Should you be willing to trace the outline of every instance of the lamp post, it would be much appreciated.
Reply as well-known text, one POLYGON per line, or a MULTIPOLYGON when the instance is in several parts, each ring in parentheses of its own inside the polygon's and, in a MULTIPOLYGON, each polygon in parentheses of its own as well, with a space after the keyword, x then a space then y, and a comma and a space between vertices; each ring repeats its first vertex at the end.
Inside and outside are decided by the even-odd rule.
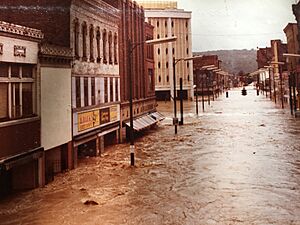
POLYGON ((144 41, 144 42, 135 43, 133 44, 131 40, 132 39, 128 39, 128 68, 129 82, 129 98, 130 118, 130 162, 131 166, 135 166, 135 154, 134 137, 133 118, 133 99, 132 80, 133 82, 132 75, 132 55, 134 50, 139 46, 145 44, 151 45, 164 43, 168 42, 172 42, 177 40, 177 36, 174 37, 157 39, 144 41))
MULTIPOLYGON (((187 61, 192 60, 197 58, 201 58, 204 56, 200 55, 198 56, 183 58, 181 58, 177 59, 173 58, 173 84, 174 88, 173 92, 174 110, 174 114, 173 123, 175 130, 175 134, 177 134, 177 129, 178 121, 177 114, 176 97, 176 64, 181 61, 187 61)), ((181 112, 181 125, 183 125, 183 112, 181 112)), ((183 106, 180 107, 183 108, 183 106)))

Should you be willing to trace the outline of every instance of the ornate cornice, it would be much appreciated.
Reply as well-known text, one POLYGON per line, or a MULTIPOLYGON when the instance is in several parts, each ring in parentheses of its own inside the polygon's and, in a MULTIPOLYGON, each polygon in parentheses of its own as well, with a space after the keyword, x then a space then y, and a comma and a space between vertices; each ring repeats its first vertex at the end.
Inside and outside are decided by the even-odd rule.
POLYGON ((70 64, 70 63, 73 59, 73 53, 71 48, 69 48, 58 46, 46 44, 42 44, 40 47, 39 56, 41 63, 56 64, 70 64))
POLYGON ((14 24, 5 22, 4 21, 0 21, 0 32, 8 33, 13 34, 19 35, 32 38, 39 39, 43 39, 44 37, 44 35, 41 30, 36 29, 27 27, 14 24))

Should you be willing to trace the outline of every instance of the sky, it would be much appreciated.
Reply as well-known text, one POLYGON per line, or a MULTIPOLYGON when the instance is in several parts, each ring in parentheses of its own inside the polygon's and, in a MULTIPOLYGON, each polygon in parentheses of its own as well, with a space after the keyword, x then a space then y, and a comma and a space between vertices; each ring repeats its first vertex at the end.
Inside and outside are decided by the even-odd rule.
POLYGON ((178 4, 178 8, 188 11, 192 11, 192 25, 193 51, 227 50, 228 49, 255 49, 258 47, 263 47, 270 46, 270 39, 280 39, 286 42, 285 34, 283 30, 289 22, 295 23, 296 21, 292 11, 292 4, 295 4, 296 0, 177 0, 178 4))

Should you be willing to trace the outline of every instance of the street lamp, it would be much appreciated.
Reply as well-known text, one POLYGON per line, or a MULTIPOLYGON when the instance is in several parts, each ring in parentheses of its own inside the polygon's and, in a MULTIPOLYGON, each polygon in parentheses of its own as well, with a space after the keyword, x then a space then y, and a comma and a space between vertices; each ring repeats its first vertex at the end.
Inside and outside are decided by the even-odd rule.
POLYGON ((134 139, 133 117, 133 105, 132 76, 132 54, 135 49, 139 46, 145 44, 151 45, 164 43, 168 42, 172 42, 177 40, 177 36, 173 36, 175 37, 157 39, 151 40, 147 40, 143 42, 136 43, 132 43, 131 39, 128 39, 128 71, 130 84, 129 85, 129 93, 130 121, 130 158, 131 166, 135 166, 135 160, 134 156, 135 152, 134 139))
MULTIPOLYGON (((177 114, 176 97, 176 64, 181 61, 187 61, 192 60, 197 58, 201 58, 204 56, 200 55, 198 56, 182 58, 177 59, 173 58, 173 87, 174 85, 173 92, 174 110, 174 114, 173 123, 175 130, 175 134, 177 134, 177 129, 178 121, 177 114)), ((183 124, 183 113, 181 113, 181 124, 183 124)), ((181 108, 183 108, 182 105, 181 103, 181 108)))

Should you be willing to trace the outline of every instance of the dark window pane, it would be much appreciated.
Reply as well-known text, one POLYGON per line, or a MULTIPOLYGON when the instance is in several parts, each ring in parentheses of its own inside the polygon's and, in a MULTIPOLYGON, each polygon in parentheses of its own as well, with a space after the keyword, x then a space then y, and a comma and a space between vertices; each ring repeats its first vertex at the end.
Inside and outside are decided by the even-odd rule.
POLYGON ((30 83, 23 83, 22 86, 22 98, 23 116, 33 115, 33 101, 32 84, 30 83))
POLYGON ((113 85, 113 78, 110 78, 110 100, 112 103, 113 99, 114 88, 113 85))
POLYGON ((108 101, 108 82, 107 78, 104 78, 104 96, 105 100, 104 98, 106 104, 108 101))
POLYGON ((6 118, 8 118, 8 84, 0 83, 0 120, 2 120, 6 118))
POLYGON ((23 65, 22 68, 22 77, 28 78, 32 78, 33 76, 33 66, 31 65, 23 65))
POLYGON ((92 102, 92 105, 95 105, 96 104, 95 95, 95 78, 93 78, 95 77, 91 78, 91 96, 92 100, 91 98, 92 102))
POLYGON ((88 79, 86 76, 84 79, 84 106, 88 106, 88 79))
POLYGON ((12 64, 11 67, 11 77, 19 77, 19 65, 16 64, 12 64))
POLYGON ((81 107, 81 96, 80 81, 80 77, 76 77, 75 80, 76 78, 76 105, 77 109, 79 107, 81 107))
POLYGON ((9 67, 7 63, 0 63, 0 77, 8 77, 8 69, 9 67))

